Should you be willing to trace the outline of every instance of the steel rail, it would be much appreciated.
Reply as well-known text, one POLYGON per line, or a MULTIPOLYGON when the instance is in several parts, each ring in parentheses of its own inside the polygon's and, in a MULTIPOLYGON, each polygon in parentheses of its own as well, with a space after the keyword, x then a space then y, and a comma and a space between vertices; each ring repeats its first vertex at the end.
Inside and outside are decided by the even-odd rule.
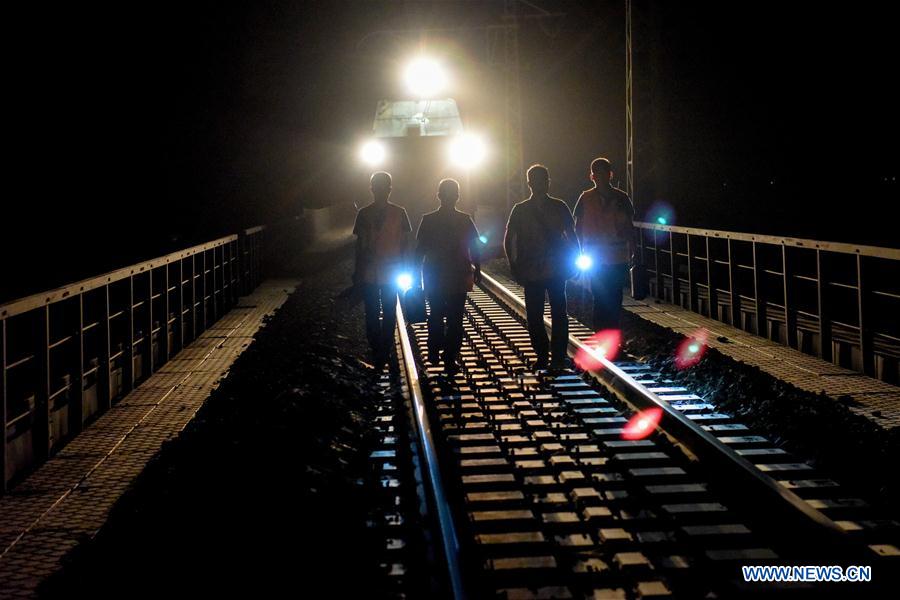
POLYGON ((400 302, 396 306, 398 328, 404 365, 418 440, 424 456, 424 463, 431 499, 437 519, 442 548, 453 599, 464 600, 466 596, 463 584, 459 556, 459 544, 455 525, 448 500, 445 496, 438 458, 424 400, 413 350, 400 302))
MULTIPOLYGON (((602 364, 602 369, 590 372, 593 377, 619 392, 625 401, 635 409, 658 408, 664 412, 659 424, 660 429, 685 445, 697 456, 718 466, 720 474, 748 485, 752 485, 768 503, 770 508, 780 511, 787 516, 801 516, 807 530, 823 532, 832 539, 847 539, 846 532, 834 521, 812 507, 795 493, 781 485, 720 441, 715 436, 701 428, 654 393, 635 381, 630 375, 605 358, 599 355, 588 345, 569 335, 569 350, 571 355, 580 350, 587 351, 602 364)), ((525 302, 500 282, 482 271, 482 285, 523 318, 525 314, 525 302)), ((552 321, 545 316, 545 326, 549 329, 552 321)))

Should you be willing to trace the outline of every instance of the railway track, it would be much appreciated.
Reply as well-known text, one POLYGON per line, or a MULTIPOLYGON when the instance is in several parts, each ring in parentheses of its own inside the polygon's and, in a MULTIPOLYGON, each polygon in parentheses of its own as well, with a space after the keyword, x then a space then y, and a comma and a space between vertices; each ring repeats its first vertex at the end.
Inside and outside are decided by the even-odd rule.
MULTIPOLYGON (((521 291, 489 275, 467 299, 461 373, 450 379, 426 360, 427 331, 424 324, 406 325, 400 313, 400 352, 406 392, 409 457, 419 499, 419 515, 431 532, 431 591, 443 590, 453 597, 582 598, 730 597, 778 592, 822 596, 822 585, 743 583, 742 564, 872 565, 875 582, 855 586, 864 593, 884 589, 889 565, 897 564, 894 524, 873 517, 868 507, 798 458, 789 455, 688 390, 672 386, 642 364, 628 360, 611 363, 601 358, 603 368, 592 372, 530 373, 526 365, 535 358, 525 326, 521 291), (663 415, 657 430, 644 439, 623 439, 623 427, 636 410, 658 407, 663 415)), ((570 351, 576 352, 593 332, 573 321, 570 328, 570 351)), ((852 584, 843 583, 834 593, 847 594, 852 584)))

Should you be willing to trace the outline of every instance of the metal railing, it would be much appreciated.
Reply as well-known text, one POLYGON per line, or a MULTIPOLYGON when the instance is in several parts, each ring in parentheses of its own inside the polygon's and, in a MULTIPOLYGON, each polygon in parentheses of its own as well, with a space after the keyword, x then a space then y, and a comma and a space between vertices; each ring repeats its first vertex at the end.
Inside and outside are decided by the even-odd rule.
POLYGON ((661 225, 636 221, 637 260, 646 267, 652 296, 819 357, 830 362, 894 383, 900 379, 900 319, 896 318, 900 305, 900 249, 661 225))
POLYGON ((259 284, 261 276, 263 227, 257 227, 62 287, 0 305, 0 402, 3 433, 0 455, 3 472, 0 482, 0 494, 10 481, 41 462, 80 432, 85 424, 111 406, 159 368, 235 305, 239 297, 248 293, 259 284))

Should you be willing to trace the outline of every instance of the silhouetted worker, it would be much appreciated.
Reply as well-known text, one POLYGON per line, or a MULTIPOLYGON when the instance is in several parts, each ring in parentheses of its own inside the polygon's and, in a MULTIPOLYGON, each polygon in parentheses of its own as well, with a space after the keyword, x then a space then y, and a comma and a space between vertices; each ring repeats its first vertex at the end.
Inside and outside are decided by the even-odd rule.
POLYGON ((572 216, 567 206, 562 200, 549 196, 550 177, 547 168, 542 165, 533 165, 528 169, 527 178, 532 196, 513 207, 506 229, 504 246, 513 276, 524 287, 528 328, 533 348, 538 356, 532 368, 536 370, 548 368, 548 354, 552 355, 551 368, 565 367, 568 338, 568 325, 565 287, 570 265, 563 264, 568 249, 577 244, 572 216), (545 293, 549 299, 552 323, 552 340, 549 344, 543 319, 545 293))
POLYGON ((428 359, 433 365, 443 359, 445 373, 453 375, 459 371, 458 358, 463 338, 463 320, 466 295, 481 278, 480 261, 480 244, 478 232, 470 216, 456 209, 460 194, 458 182, 452 179, 443 179, 438 186, 439 209, 424 215, 417 233, 417 261, 425 260, 422 270, 426 296, 429 300, 430 310, 428 318, 428 359))
POLYGON ((590 174, 594 187, 581 193, 575 208, 576 231, 584 252, 593 258, 593 270, 590 277, 593 300, 593 326, 595 330, 620 329, 623 288, 634 251, 633 224, 634 209, 631 200, 625 192, 610 185, 613 173, 610 161, 605 158, 597 158, 591 163, 590 174))
POLYGON ((398 291, 397 277, 408 267, 408 252, 411 227, 405 209, 388 201, 391 191, 391 175, 385 172, 376 172, 371 177, 370 183, 373 202, 358 211, 353 231, 357 237, 353 283, 362 288, 365 308, 366 332, 375 368, 380 371, 392 356, 398 291))

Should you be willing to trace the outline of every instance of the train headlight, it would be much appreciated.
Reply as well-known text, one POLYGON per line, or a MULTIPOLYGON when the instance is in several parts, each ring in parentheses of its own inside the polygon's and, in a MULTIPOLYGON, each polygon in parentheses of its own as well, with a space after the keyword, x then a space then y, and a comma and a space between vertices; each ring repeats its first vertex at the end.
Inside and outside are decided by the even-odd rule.
POLYGON ((375 140, 371 140, 364 143, 360 149, 360 158, 365 164, 371 167, 376 167, 384 163, 387 153, 385 146, 382 143, 375 140))
POLYGON ((481 136, 467 133, 458 136, 451 140, 448 150, 450 159, 452 163, 465 169, 470 169, 478 166, 483 163, 487 155, 487 146, 484 140, 481 136))
POLYGON ((407 88, 417 98, 431 98, 441 93, 447 86, 447 75, 444 69, 436 60, 426 57, 418 57, 408 64, 404 74, 404 78, 407 88))

